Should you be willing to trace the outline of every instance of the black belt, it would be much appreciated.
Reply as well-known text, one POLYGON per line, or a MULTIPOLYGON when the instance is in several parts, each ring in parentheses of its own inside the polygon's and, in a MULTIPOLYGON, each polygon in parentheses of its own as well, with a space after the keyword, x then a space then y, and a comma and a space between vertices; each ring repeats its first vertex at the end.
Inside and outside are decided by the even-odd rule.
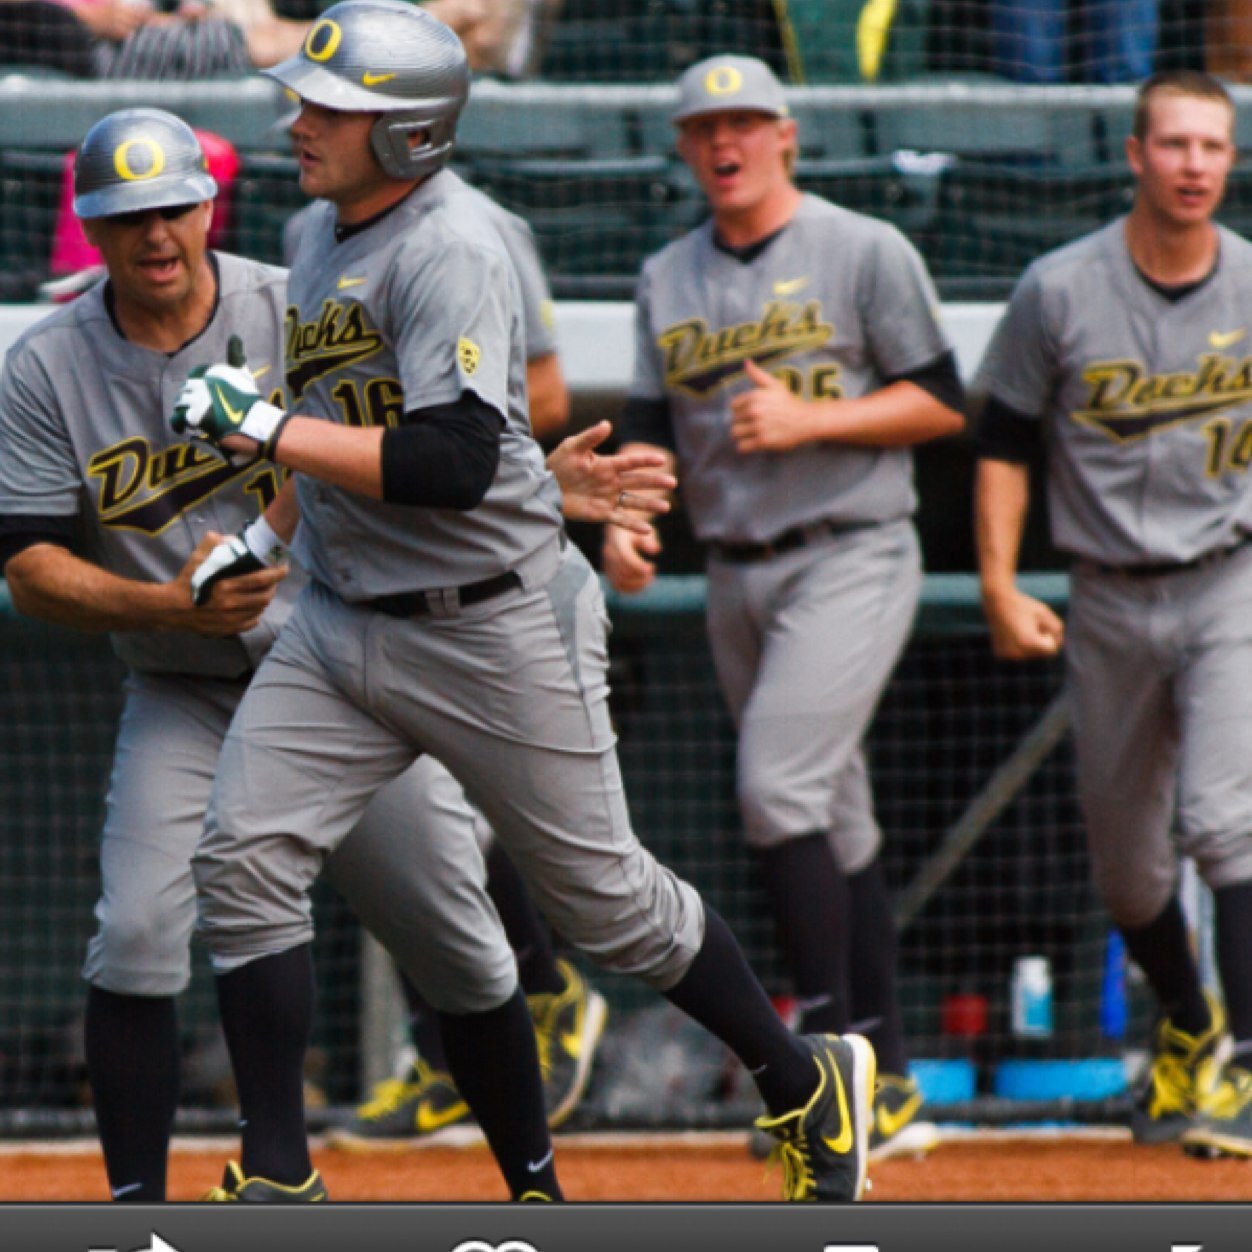
POLYGON ((500 575, 452 589, 403 593, 380 597, 365 602, 367 607, 396 618, 406 618, 433 614, 443 616, 455 615, 456 606, 467 607, 485 601, 522 586, 521 579, 515 571, 508 571, 500 575), (445 613, 435 606, 446 606, 445 613))
POLYGON ((1163 562, 1120 567, 1094 563, 1096 569, 1103 573, 1138 578, 1152 578, 1200 569, 1220 562, 1252 543, 1252 533, 1245 533, 1229 546, 1211 551, 1185 562, 1163 562))
POLYGON ((840 535, 878 524, 869 522, 856 523, 823 521, 795 527, 782 532, 767 542, 735 542, 713 541, 709 545, 718 558, 729 563, 742 564, 758 562, 801 548, 818 539, 833 535, 840 535))

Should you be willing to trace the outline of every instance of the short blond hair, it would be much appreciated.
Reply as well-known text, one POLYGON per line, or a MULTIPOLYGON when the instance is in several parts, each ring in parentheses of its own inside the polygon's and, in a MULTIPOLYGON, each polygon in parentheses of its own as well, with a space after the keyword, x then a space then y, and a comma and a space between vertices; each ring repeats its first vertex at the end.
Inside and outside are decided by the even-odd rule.
POLYGON ((1151 105, 1158 97, 1185 97, 1223 103, 1230 112, 1233 124, 1235 105, 1225 86, 1215 77, 1198 70, 1181 69, 1158 72, 1144 81, 1137 92, 1132 129, 1133 136, 1142 142, 1146 137, 1149 125, 1151 105))

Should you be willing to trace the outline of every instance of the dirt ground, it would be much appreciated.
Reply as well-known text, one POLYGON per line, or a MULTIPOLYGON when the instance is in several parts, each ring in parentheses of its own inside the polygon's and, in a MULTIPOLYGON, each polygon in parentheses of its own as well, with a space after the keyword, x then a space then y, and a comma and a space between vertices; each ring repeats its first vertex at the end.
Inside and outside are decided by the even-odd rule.
MULTIPOLYGON (((1192 1160, 1174 1146, 1136 1147, 1125 1134, 1114 1131, 1100 1134, 1014 1136, 1000 1132, 965 1134, 946 1140, 926 1158, 885 1161, 871 1165, 868 1202, 1179 1202, 1252 1201, 1252 1160, 1192 1160)), ((780 1200, 780 1175, 749 1155, 744 1136, 722 1134, 677 1136, 563 1136, 557 1139, 558 1168, 567 1199, 576 1202, 767 1202, 780 1200)), ((347 1153, 315 1145, 314 1158, 334 1201, 495 1202, 507 1198, 492 1160, 481 1144, 461 1147, 428 1147, 401 1153, 347 1153)), ((108 1197, 99 1151, 91 1144, 5 1145, 0 1153, 0 1201, 105 1201, 108 1197)), ((233 1140, 178 1143, 171 1163, 170 1200, 195 1200, 220 1179, 224 1161, 238 1150, 233 1140)))

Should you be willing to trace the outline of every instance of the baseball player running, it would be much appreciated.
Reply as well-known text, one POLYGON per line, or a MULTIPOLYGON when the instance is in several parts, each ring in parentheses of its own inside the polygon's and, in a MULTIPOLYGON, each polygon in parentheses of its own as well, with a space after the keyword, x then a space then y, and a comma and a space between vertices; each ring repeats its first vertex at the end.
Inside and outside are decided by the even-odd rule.
MULTIPOLYGON (((911 628, 922 579, 909 446, 961 430, 963 395, 952 352, 936 320, 936 296, 918 254, 893 227, 800 192, 791 179, 798 133, 776 76, 758 59, 720 54, 688 68, 679 83, 678 146, 710 203, 711 219, 645 262, 637 290, 635 372, 623 422, 624 446, 665 449, 676 461, 693 532, 707 546, 708 626, 718 678, 738 730, 737 785, 744 826, 772 912, 778 945, 797 998, 801 1031, 854 1029, 873 1040, 880 1072, 871 1149, 877 1155, 928 1150, 937 1140, 934 1126, 916 1120, 922 1095, 909 1073, 896 986, 896 940, 862 739, 911 628)), ((604 535, 603 569, 619 592, 636 592, 651 583, 660 546, 657 534, 604 535)))
MULTIPOLYGON (((535 1024, 550 1127, 555 1128, 567 1122, 587 1088, 596 1051, 607 1020, 607 1004, 572 962, 555 954, 551 933, 535 907, 518 872, 481 816, 476 814, 475 827, 487 866, 487 887, 518 960, 519 974, 535 1024)), ((347 1149, 387 1147, 402 1148, 465 1123, 471 1116, 449 1073, 437 1018, 402 971, 399 980, 406 1004, 409 1042, 401 1053, 395 1074, 381 1081, 347 1123, 328 1130, 327 1144, 347 1149)), ((526 349, 526 382, 532 434, 543 444, 562 433, 568 421, 569 397, 558 354, 552 298, 533 233, 524 220, 484 195, 483 200, 510 258, 519 281, 526 349)), ((283 231, 284 259, 290 265, 315 206, 308 205, 290 217, 283 231)), ((458 784, 438 765, 439 787, 456 806, 464 803, 458 784)))
POLYGON ((986 397, 977 435, 977 542, 984 606, 996 654, 1016 660, 1064 654, 1088 847, 1098 891, 1158 1000, 1151 1072, 1133 1110, 1133 1133, 1139 1143, 1181 1140, 1197 1149, 1252 1155, 1252 755, 1250 748, 1252 659, 1252 487, 1249 483, 1252 245, 1212 222, 1234 157, 1232 101, 1220 82, 1193 71, 1154 75, 1140 87, 1127 156, 1137 187, 1129 215, 1034 262, 1019 281, 980 368, 975 387, 986 397), (1052 542, 1072 559, 1068 622, 1018 589, 1014 578, 1029 498, 1029 462, 1045 448, 1052 542), (1215 897, 1217 959, 1226 1009, 1201 987, 1178 894, 1179 856, 1190 856, 1215 897), (1223 1071, 1218 1059, 1228 1012, 1233 1052, 1223 1071))
MULTIPOLYGON (((307 981, 310 958, 307 888, 324 853, 336 847, 375 791, 424 752, 439 756, 495 830, 550 923, 574 945, 611 970, 635 973, 727 1043, 753 1074, 782 1147, 785 1195, 794 1200, 857 1200, 864 1188, 875 1055, 861 1036, 795 1036, 780 1021, 724 921, 643 847, 630 825, 609 713, 604 604, 597 577, 563 531, 554 488, 526 420, 525 352, 515 274, 481 203, 445 165, 470 83, 463 49, 452 32, 420 9, 392 0, 345 0, 324 12, 298 55, 268 72, 303 101, 292 129, 305 193, 324 199, 294 261, 289 290, 286 369, 292 410, 262 400, 247 370, 216 364, 186 382, 174 411, 175 427, 232 453, 296 470, 302 516, 294 551, 312 580, 246 693, 226 738, 194 870, 228 1040, 264 1012, 271 1049, 231 1047, 244 1117, 244 1150, 276 1185, 299 1186, 308 1175, 307 1143, 291 1076, 302 1064, 308 1020, 284 1004, 286 983, 307 981)), ((490 1097, 511 1105, 517 1075, 504 1063, 481 1075, 490 1097)))
MULTIPOLYGON (((251 674, 287 615, 302 579, 281 562, 278 534, 295 526, 272 465, 233 466, 202 447, 171 441, 165 417, 183 377, 202 352, 225 352, 231 328, 243 328, 254 345, 253 373, 281 398, 285 272, 205 250, 214 186, 193 131, 171 114, 145 109, 111 113, 90 130, 77 156, 75 210, 105 257, 109 280, 28 331, 9 352, 0 382, 0 561, 19 610, 79 630, 108 631, 128 671, 101 846, 102 891, 87 959, 86 1058, 110 1188, 117 1200, 161 1201, 178 1094, 179 1043, 175 997, 187 986, 195 905, 191 861, 225 729, 251 674), (215 532, 239 531, 271 500, 265 520, 230 542, 235 569, 213 559, 215 532)), ((498 1003, 516 986, 514 962, 486 897, 468 809, 441 801, 433 763, 422 761, 384 790, 326 866, 331 880, 443 1013, 464 1014, 453 1046, 493 1049, 494 1042, 469 1040, 479 1019, 494 1037, 498 1003)), ((638 461, 597 457, 593 448, 608 434, 606 423, 564 443, 552 456, 578 516, 641 525, 618 508, 622 491, 639 483, 638 461)), ((515 1150, 521 1182, 544 1139, 539 1128, 515 1150)), ((521 1102, 506 1111, 511 1126, 543 1121, 541 1112, 521 1102)), ((282 1198, 265 1184, 249 1182, 237 1188, 245 1200, 282 1198)), ((525 1095, 528 1054, 507 1054, 525 1095)), ((321 1194, 315 1178, 304 1192, 321 1194)))

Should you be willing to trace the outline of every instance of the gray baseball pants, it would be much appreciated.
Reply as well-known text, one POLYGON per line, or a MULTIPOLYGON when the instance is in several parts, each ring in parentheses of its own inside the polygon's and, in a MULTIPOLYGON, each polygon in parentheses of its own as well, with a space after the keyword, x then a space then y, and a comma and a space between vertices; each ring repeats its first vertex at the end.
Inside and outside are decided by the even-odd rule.
POLYGON ((1096 885, 1115 923, 1138 928, 1157 917, 1177 886, 1180 855, 1193 858, 1202 879, 1213 889, 1252 879, 1252 546, 1198 569, 1145 578, 1103 572, 1079 562, 1072 572, 1066 643, 1067 687, 1074 728, 1079 791, 1096 885))
MULTIPOLYGON (((226 738, 203 839, 194 859, 203 933, 219 971, 307 941, 311 933, 307 891, 324 857, 338 847, 376 791, 426 751, 442 760, 489 822, 551 926, 598 963, 666 990, 682 978, 703 941, 704 912, 698 893, 656 862, 631 829, 609 714, 605 607, 598 580, 580 552, 555 538, 523 570, 523 587, 444 615, 400 618, 348 603, 317 583, 304 590, 281 636, 252 683, 226 738)), ((448 927, 470 939, 480 922, 469 914, 448 927)))

